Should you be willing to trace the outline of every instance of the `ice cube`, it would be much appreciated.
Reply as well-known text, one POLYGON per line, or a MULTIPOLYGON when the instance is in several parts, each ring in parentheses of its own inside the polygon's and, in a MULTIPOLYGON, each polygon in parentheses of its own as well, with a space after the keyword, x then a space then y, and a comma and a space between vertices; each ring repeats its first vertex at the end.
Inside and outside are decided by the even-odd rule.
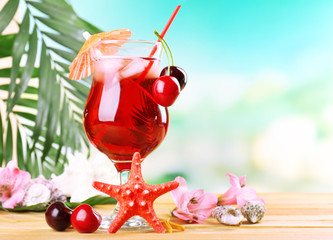
POLYGON ((116 75, 120 69, 124 68, 125 66, 125 61, 121 59, 117 59, 107 58, 106 57, 93 62, 93 77, 94 81, 103 82, 107 82, 105 81, 112 82, 116 80, 117 79, 118 81, 118 77, 116 77, 116 75))
POLYGON ((140 76, 140 74, 144 71, 146 66, 147 66, 147 61, 142 60, 144 59, 136 58, 131 61, 122 69, 121 69, 119 73, 121 78, 134 78, 134 79, 140 76))
POLYGON ((153 64, 149 70, 145 78, 150 79, 158 78, 160 73, 160 61, 154 61, 153 64))

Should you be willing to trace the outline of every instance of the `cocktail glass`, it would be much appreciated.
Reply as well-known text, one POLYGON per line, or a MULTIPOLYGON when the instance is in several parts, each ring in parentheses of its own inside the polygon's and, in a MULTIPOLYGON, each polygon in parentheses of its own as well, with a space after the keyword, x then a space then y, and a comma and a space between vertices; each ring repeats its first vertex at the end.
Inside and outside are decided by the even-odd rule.
MULTIPOLYGON (((142 160, 160 144, 166 135, 169 121, 167 108, 158 105, 153 98, 151 93, 152 86, 159 73, 160 62, 162 49, 159 42, 155 42, 136 40, 106 40, 100 42, 90 50, 92 58, 93 64, 92 70, 93 74, 93 81, 89 95, 86 104, 83 117, 83 125, 87 136, 89 140, 97 149, 106 154, 114 164, 120 176, 120 184, 124 184, 127 180, 130 172, 132 157, 135 152, 140 152, 142 160), (152 52, 154 55, 149 57, 152 52)), ((143 218, 136 216, 127 221, 122 228, 122 230, 138 230, 151 228, 143 218)), ((100 228, 107 230, 118 212, 117 206, 111 215, 104 217, 100 228)))

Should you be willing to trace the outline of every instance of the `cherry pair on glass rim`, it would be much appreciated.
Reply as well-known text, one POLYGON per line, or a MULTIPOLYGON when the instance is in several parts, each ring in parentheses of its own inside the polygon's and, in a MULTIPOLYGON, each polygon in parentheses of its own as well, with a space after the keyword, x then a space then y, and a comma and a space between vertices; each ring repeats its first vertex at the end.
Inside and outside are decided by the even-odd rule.
POLYGON ((179 95, 181 90, 184 88, 187 82, 187 77, 185 72, 182 68, 175 66, 170 66, 170 75, 166 75, 168 74, 168 67, 165 67, 161 72, 160 77, 156 79, 153 85, 152 91, 154 98, 158 104, 163 106, 166 107, 171 106, 175 101, 179 95))
POLYGON ((73 211, 62 202, 58 201, 49 206, 45 213, 45 218, 48 225, 52 228, 57 231, 63 231, 72 225, 74 229, 81 233, 91 233, 97 230, 100 225, 102 218, 100 214, 93 209, 90 205, 86 204, 82 204, 77 207, 73 211))

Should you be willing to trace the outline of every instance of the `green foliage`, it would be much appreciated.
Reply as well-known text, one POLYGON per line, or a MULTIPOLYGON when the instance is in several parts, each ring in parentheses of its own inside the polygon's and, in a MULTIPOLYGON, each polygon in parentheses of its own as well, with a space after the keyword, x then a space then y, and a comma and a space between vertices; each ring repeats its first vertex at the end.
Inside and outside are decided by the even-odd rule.
MULTIPOLYGON (((69 208, 74 209, 78 206, 85 203, 91 206, 107 204, 115 204, 116 202, 115 198, 105 196, 101 196, 97 195, 98 196, 94 196, 87 199, 82 202, 70 202, 68 201, 64 203, 69 207, 69 208)), ((50 204, 51 203, 39 203, 34 205, 28 206, 17 206, 13 209, 7 208, 2 207, 0 201, 0 210, 2 210, 12 212, 41 212, 45 211, 50 204)))
POLYGON ((67 162, 66 154, 68 150, 74 151, 84 146, 88 147, 88 142, 84 135, 81 117, 85 101, 89 92, 89 86, 86 80, 74 82, 67 78, 69 66, 84 42, 82 34, 85 30, 94 35, 101 30, 77 16, 71 6, 64 0, 49 0, 29 1, 9 0, 0 13, 0 34, 13 18, 18 8, 20 3, 25 10, 23 19, 19 24, 19 30, 17 34, 0 35, 0 58, 12 57, 12 67, 0 69, 0 77, 10 79, 10 81, 0 80, 0 91, 7 93, 5 98, 0 98, 0 155, 0 166, 10 161, 13 155, 17 156, 19 168, 30 172, 33 178, 42 174, 47 178, 53 173, 58 174, 62 172, 64 163, 67 162))

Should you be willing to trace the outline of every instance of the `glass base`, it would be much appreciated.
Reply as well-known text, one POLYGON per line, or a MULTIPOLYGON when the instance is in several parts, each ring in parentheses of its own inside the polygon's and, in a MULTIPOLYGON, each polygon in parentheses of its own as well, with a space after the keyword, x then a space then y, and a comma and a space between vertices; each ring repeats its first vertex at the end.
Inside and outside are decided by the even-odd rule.
MULTIPOLYGON (((153 229, 148 223, 146 220, 139 216, 135 216, 126 221, 125 224, 118 230, 121 231, 142 231, 151 230, 153 229)), ((116 208, 111 214, 104 217, 103 217, 99 230, 106 231, 108 230, 112 222, 115 218, 118 212, 117 207, 116 208)))
MULTIPOLYGON (((151 230, 153 229, 148 223, 145 219, 139 216, 134 216, 126 221, 124 225, 118 230, 121 231, 142 231, 151 230)), ((100 225, 99 230, 106 231, 108 230, 112 222, 116 217, 119 210, 119 205, 118 202, 115 208, 110 215, 104 216, 100 225)), ((127 182, 128 179, 130 174, 130 170, 123 170, 119 172, 120 179, 120 183, 121 185, 127 182)))

